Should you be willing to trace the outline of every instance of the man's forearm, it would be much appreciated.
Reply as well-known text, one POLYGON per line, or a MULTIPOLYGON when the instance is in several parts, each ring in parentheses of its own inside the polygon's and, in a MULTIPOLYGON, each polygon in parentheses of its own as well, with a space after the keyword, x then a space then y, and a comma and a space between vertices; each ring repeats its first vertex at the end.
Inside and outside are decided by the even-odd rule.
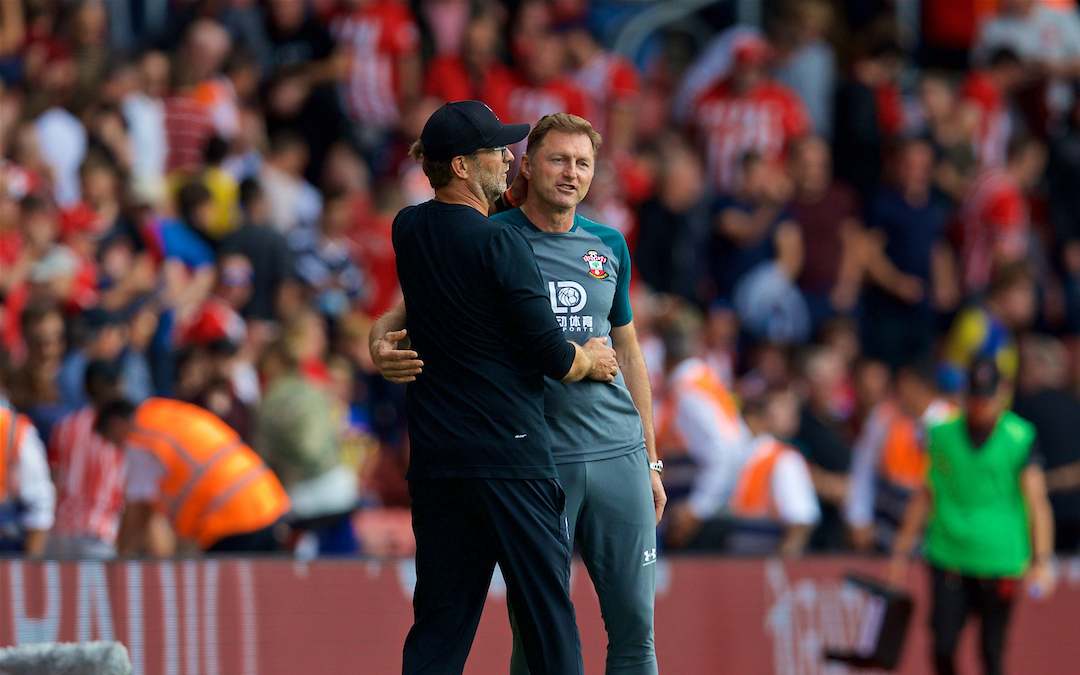
MULTIPOLYGON (((387 333, 401 330, 407 328, 407 315, 404 301, 397 306, 383 314, 372 326, 369 336, 369 348, 373 346, 378 340, 383 338, 387 333)), ((400 345, 404 347, 407 345, 400 345)))
POLYGON ((813 530, 813 526, 805 524, 793 524, 785 526, 783 537, 779 547, 779 552, 782 557, 787 558, 795 558, 801 556, 805 550, 813 530))
POLYGON ((1070 464, 1045 471, 1045 481, 1048 492, 1061 492, 1074 490, 1080 487, 1080 462, 1075 462, 1070 464))
POLYGON ((48 530, 26 530, 23 534, 23 550, 26 555, 33 557, 40 557, 44 555, 48 536, 48 530))
POLYGON ((574 342, 568 341, 575 348, 575 357, 570 369, 560 381, 563 382, 576 382, 585 378, 593 366, 593 362, 591 358, 585 350, 581 346, 574 342))
POLYGON ((923 530, 930 507, 931 499, 929 491, 924 488, 913 495, 906 506, 899 531, 893 543, 892 552, 895 555, 909 556, 913 553, 920 534, 923 530))
POLYGON ((1052 510, 1047 493, 1044 471, 1038 467, 1032 466, 1025 469, 1021 479, 1021 489, 1028 504, 1033 554, 1037 561, 1044 562, 1053 554, 1054 544, 1054 527, 1052 510))
POLYGON ((1053 555, 1054 549, 1054 527, 1052 509, 1048 499, 1044 498, 1033 504, 1031 509, 1032 529, 1032 548, 1035 559, 1040 562, 1045 561, 1053 555))
POLYGON ((617 337, 616 329, 612 331, 613 345, 620 368, 622 370, 627 388, 641 419, 646 447, 650 462, 655 462, 658 458, 656 448, 650 382, 646 363, 635 334, 622 340, 617 337))
POLYGON ((146 533, 150 518, 152 514, 152 509, 149 504, 137 502, 127 504, 122 515, 117 538, 117 554, 123 556, 139 555, 145 550, 146 542, 146 533))

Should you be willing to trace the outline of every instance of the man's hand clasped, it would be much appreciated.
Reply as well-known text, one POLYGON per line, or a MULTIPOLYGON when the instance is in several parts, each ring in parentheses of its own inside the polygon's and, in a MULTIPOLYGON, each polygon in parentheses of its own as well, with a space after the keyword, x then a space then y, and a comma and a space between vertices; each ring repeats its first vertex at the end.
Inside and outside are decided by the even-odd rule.
POLYGON ((581 347, 592 362, 592 366, 586 377, 593 380, 604 382, 613 382, 618 371, 618 366, 615 350, 607 345, 608 337, 591 338, 581 347))

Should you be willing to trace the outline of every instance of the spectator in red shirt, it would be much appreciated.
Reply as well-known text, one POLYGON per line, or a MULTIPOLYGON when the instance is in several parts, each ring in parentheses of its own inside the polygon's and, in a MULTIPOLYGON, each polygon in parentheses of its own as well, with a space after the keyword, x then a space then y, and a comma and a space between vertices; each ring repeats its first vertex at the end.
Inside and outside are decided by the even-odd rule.
POLYGON ((807 301, 814 327, 836 314, 845 314, 853 310, 858 299, 861 281, 858 239, 862 228, 860 203, 857 195, 849 185, 833 178, 831 152, 827 143, 818 136, 809 136, 792 145, 789 170, 795 189, 792 214, 801 227, 805 261, 797 282, 807 301))
POLYGON ((500 40, 501 22, 498 15, 488 6, 480 5, 471 18, 466 28, 461 53, 438 56, 429 63, 425 76, 424 93, 442 103, 463 100, 482 100, 502 119, 509 119, 508 105, 510 93, 517 83, 512 72, 500 59, 500 40))
POLYGON ((631 150, 635 144, 642 89, 639 74, 634 64, 624 57, 605 50, 594 34, 583 24, 575 23, 564 34, 574 70, 574 79, 587 95, 594 114, 594 127, 604 136, 605 152, 610 158, 612 154, 631 150))
POLYGON ((402 113, 414 104, 419 97, 422 84, 422 65, 419 52, 419 33, 415 19, 407 4, 388 0, 345 0, 341 12, 331 23, 331 31, 336 43, 351 51, 351 61, 342 85, 342 98, 352 119, 378 138, 372 145, 378 145, 386 135, 400 124, 402 113))
POLYGON ((1022 81, 1025 74, 1019 58, 1011 49, 1001 48, 993 54, 987 68, 971 72, 962 84, 960 92, 960 113, 965 132, 972 141, 981 167, 1004 165, 1007 146, 1012 130, 1008 107, 1008 97, 1022 81))
POLYGON ((1026 195, 1036 186, 1042 175, 1047 162, 1047 152, 1043 142, 1031 137, 1021 136, 1013 139, 1009 144, 1004 167, 987 167, 975 176, 960 207, 960 269, 962 288, 969 295, 980 293, 987 288, 996 267, 1002 263, 1021 260, 1027 255, 1030 230, 1030 213, 1026 195))
POLYGON ((521 41, 519 49, 525 52, 520 55, 521 68, 518 72, 518 82, 509 97, 509 123, 534 123, 545 115, 560 112, 565 112, 587 118, 591 117, 586 94, 574 81, 567 76, 568 57, 565 40, 561 35, 551 32, 544 32, 532 36, 527 40, 521 41))
POLYGON ((90 403, 60 419, 53 428, 48 447, 48 458, 57 492, 56 522, 51 532, 47 551, 50 557, 114 558, 119 519, 124 505, 123 488, 125 458, 122 449, 104 438, 93 429, 99 406, 121 395, 119 366, 116 362, 94 361, 86 365, 85 388, 90 403))
POLYGON ((787 144, 810 132, 810 120, 804 105, 793 91, 769 78, 766 68, 771 56, 769 45, 757 36, 747 35, 739 38, 734 50, 734 66, 730 76, 699 96, 693 107, 692 122, 694 132, 705 148, 705 157, 711 183, 718 191, 730 193, 739 182, 740 162, 748 151, 756 152, 766 163, 782 161, 787 144))

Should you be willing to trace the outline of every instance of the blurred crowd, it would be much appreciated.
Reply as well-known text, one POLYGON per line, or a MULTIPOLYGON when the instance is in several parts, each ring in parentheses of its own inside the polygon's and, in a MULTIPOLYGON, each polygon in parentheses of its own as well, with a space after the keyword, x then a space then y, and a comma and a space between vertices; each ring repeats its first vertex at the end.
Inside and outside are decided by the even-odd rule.
MULTIPOLYGON (((723 442, 692 449, 663 443, 663 406, 705 380, 684 377, 687 360, 706 367, 717 418, 791 444, 808 463, 817 504, 806 543, 813 550, 886 549, 874 471, 914 472, 903 453, 919 444, 918 421, 935 402, 960 402, 971 362, 990 357, 1015 389, 1015 408, 1037 424, 1047 469, 1071 469, 1080 459, 1080 11, 1073 0, 925 0, 915 32, 897 1, 763 0, 761 27, 735 23, 737 2, 717 2, 656 30, 630 58, 611 50, 620 29, 648 3, 606 0, 0 0, 0 392, 32 424, 46 449, 56 496, 51 540, 90 538, 112 545, 123 506, 123 453, 93 431, 94 412, 116 388, 134 404, 156 395, 196 403, 228 422, 290 485, 313 466, 341 465, 358 476, 360 547, 370 553, 408 553, 408 521, 376 517, 408 505, 403 387, 382 380, 367 354, 369 325, 401 300, 389 231, 395 213, 434 194, 408 151, 430 114, 446 101, 480 98, 506 122, 533 122, 560 110, 588 118, 605 137, 594 182, 580 213, 623 233, 634 256, 634 320, 650 363, 662 448, 672 469, 668 544, 709 546, 708 521, 724 509, 732 484, 702 498, 704 468, 728 462, 723 442), (286 412, 306 406, 327 413, 300 418, 313 429, 285 429, 286 412), (852 469, 871 445, 885 457, 856 480, 852 469), (893 434, 892 417, 909 425, 893 434)), ((1080 548, 1080 494, 1065 473, 1052 493, 1062 551, 1080 548)))

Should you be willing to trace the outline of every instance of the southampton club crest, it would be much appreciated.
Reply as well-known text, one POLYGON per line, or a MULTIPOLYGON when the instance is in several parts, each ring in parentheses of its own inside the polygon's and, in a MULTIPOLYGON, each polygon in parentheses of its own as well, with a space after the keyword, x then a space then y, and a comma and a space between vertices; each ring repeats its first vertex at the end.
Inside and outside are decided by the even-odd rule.
POLYGON ((609 276, 604 269, 604 264, 607 262, 608 258, 594 250, 590 250, 583 256, 583 260, 588 264, 589 268, 588 273, 592 276, 598 279, 604 279, 609 276))

